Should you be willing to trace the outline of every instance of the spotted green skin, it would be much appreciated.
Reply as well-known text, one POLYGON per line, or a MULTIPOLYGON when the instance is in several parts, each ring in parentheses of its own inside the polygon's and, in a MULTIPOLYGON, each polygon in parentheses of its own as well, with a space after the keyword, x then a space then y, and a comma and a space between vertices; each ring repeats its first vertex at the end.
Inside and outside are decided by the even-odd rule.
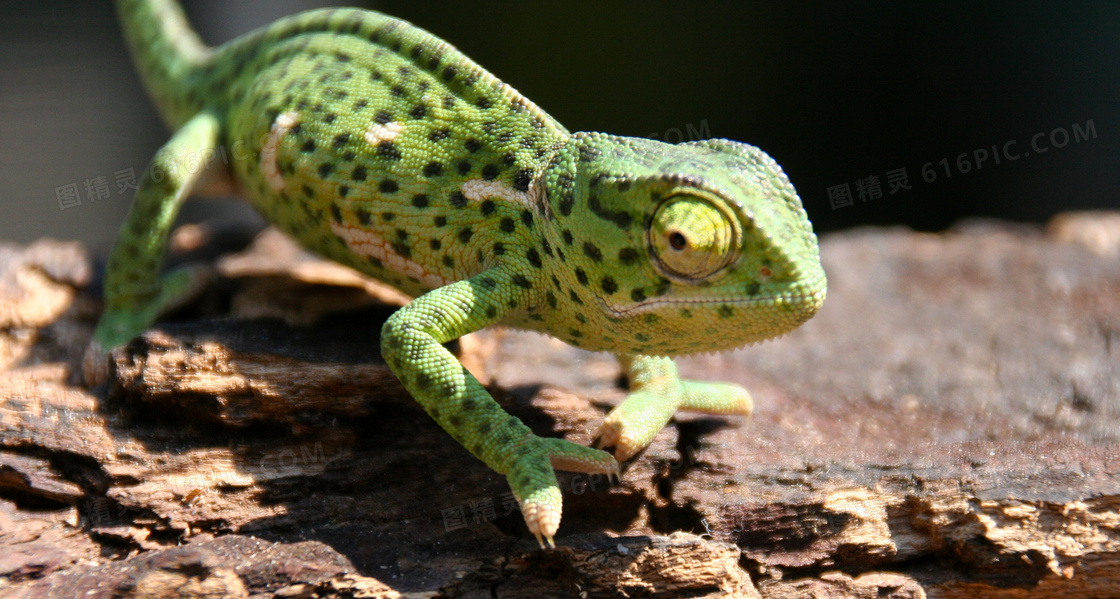
POLYGON ((106 308, 86 358, 87 379, 104 377, 105 352, 124 343, 201 285, 205 278, 190 269, 158 276, 168 232, 179 206, 199 177, 198 161, 225 149, 232 158, 232 176, 261 213, 308 249, 393 285, 416 298, 387 321, 380 336, 384 359, 428 414, 467 449, 509 480, 531 532, 550 545, 559 525, 562 500, 552 468, 617 475, 619 463, 646 446, 678 409, 743 415, 751 411, 751 398, 740 386, 681 380, 669 355, 735 348, 791 331, 813 315, 824 300, 826 284, 815 236, 795 191, 777 164, 757 148, 723 139, 675 145, 595 133, 571 133, 532 103, 432 34, 380 13, 349 9, 319 10, 292 16, 213 50, 201 44, 171 0, 118 0, 118 11, 141 75, 175 134, 152 160, 109 261, 106 278, 106 308), (494 323, 543 331, 584 349, 616 353, 630 381, 630 396, 607 416, 597 436, 615 454, 539 436, 504 411, 441 344, 494 323))

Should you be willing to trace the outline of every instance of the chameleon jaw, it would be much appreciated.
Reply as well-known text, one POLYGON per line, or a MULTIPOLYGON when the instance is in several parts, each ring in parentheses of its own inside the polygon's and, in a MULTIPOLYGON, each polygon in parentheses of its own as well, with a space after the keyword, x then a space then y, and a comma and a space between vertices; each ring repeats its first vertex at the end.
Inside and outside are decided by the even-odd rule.
POLYGON ((750 305, 774 305, 779 303, 809 307, 815 312, 823 302, 826 294, 823 276, 797 286, 812 290, 811 292, 792 294, 775 294, 755 297, 737 298, 733 297, 723 298, 688 298, 665 296, 650 298, 631 305, 622 305, 613 303, 602 297, 597 298, 601 307, 613 318, 625 318, 644 314, 668 307, 679 306, 703 306, 715 304, 750 305))

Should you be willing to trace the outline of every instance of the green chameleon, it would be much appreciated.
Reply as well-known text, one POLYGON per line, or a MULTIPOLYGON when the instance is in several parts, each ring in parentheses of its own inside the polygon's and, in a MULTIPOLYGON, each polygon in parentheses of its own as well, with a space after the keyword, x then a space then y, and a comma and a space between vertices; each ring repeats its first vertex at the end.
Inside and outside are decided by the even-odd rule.
POLYGON ((825 299, 826 283, 815 236, 796 192, 776 162, 756 147, 722 139, 672 145, 646 139, 568 131, 545 112, 442 40, 399 19, 357 9, 326 9, 297 14, 213 49, 202 44, 173 0, 117 0, 118 11, 139 72, 174 134, 146 169, 107 266, 104 310, 83 366, 91 384, 108 376, 106 353, 146 330, 161 313, 191 297, 204 280, 197 269, 181 269, 159 276, 167 236, 182 202, 219 151, 231 157, 231 176, 262 214, 306 248, 397 287, 415 299, 385 322, 380 337, 382 354, 393 372, 433 419, 474 455, 507 478, 531 533, 552 545, 561 517, 561 493, 553 469, 618 475, 619 464, 647 446, 678 409, 724 414, 750 414, 750 394, 736 385, 681 380, 669 356, 734 348, 789 332, 814 315, 825 299), (629 397, 608 414, 597 435, 600 447, 614 447, 614 454, 555 438, 541 438, 504 410, 441 344, 497 323, 545 332, 581 348, 615 353, 630 383, 629 397))

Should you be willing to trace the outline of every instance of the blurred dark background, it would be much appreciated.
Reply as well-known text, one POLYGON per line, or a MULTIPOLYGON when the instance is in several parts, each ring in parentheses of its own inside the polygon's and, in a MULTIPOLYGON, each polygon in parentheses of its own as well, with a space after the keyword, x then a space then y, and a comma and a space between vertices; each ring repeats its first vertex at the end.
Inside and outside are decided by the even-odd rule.
MULTIPOLYGON (((675 141, 722 136, 758 145, 777 158, 796 185, 819 232, 870 224, 902 224, 924 230, 940 230, 965 217, 992 217, 1039 223, 1066 209, 1120 208, 1120 2, 807 2, 635 3, 425 2, 384 0, 346 3, 376 9, 410 20, 455 44, 469 56, 532 99, 571 130, 596 130, 675 141), (887 178, 905 168, 910 188, 892 191, 887 178), (848 186, 851 206, 836 191, 848 186)), ((129 64, 109 1, 48 1, 0 4, 0 238, 25 242, 41 236, 84 239, 97 251, 105 251, 126 211, 131 192, 118 193, 117 173, 141 170, 167 136, 129 64), (105 196, 91 202, 86 183, 105 196)), ((189 16, 208 43, 218 43, 291 12, 336 3, 307 0, 185 1, 189 16)), ((209 200, 194 203, 184 216, 196 219, 224 210, 244 215, 241 204, 209 200)))

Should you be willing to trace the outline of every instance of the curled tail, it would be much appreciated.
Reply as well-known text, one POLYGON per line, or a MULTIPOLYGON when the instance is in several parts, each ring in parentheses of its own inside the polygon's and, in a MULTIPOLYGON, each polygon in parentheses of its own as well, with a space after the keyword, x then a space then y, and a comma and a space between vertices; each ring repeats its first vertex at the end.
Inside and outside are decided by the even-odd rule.
POLYGON ((201 109, 196 95, 190 92, 196 88, 198 79, 211 60, 211 49, 204 44, 190 26, 176 0, 116 0, 119 19, 134 62, 149 93, 155 101, 165 122, 177 129, 201 109))

